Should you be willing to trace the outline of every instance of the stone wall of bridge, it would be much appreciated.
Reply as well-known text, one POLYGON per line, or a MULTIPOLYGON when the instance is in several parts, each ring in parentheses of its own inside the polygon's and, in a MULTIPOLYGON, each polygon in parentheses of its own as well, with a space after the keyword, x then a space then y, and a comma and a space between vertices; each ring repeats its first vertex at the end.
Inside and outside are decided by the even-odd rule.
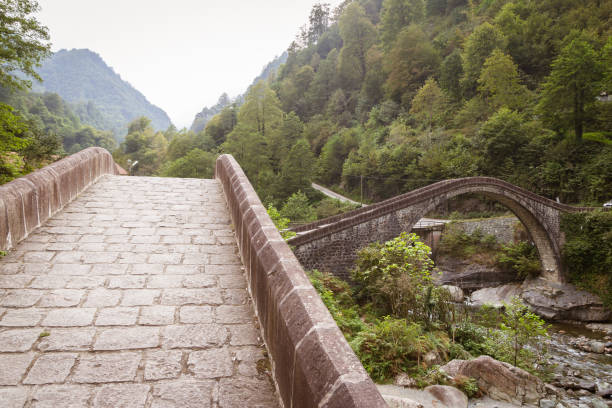
POLYGON ((81 192, 105 174, 116 174, 116 166, 110 153, 101 147, 91 147, 56 162, 39 170, 0 186, 0 250, 7 250, 12 248, 34 230, 76 197, 81 192))
POLYGON ((241 257, 245 266, 248 286, 261 327, 262 335, 269 350, 273 373, 277 388, 285 407, 327 407, 349 408, 354 407, 375 408, 387 406, 379 392, 352 350, 289 247, 280 235, 238 163, 230 155, 222 155, 217 159, 215 177, 221 181, 234 226, 241 257))

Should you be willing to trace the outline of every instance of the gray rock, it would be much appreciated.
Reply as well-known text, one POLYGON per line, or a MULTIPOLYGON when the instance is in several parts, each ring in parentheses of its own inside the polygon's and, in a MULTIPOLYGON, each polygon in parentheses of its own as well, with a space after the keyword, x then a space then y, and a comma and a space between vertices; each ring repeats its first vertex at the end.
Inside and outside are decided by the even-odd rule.
POLYGON ((425 391, 429 393, 438 400, 446 407, 451 408, 467 408, 468 404, 468 399, 466 395, 461 391, 455 387, 440 385, 433 385, 425 388, 425 391))
POLYGON ((388 395, 383 395, 384 400, 385 400, 390 408, 424 408, 423 405, 411 399, 388 395))
POLYGON ((542 399, 541 401, 540 399, 539 406, 541 408, 555 408, 556 404, 556 401, 551 400, 547 399, 542 399))
POLYGON ((536 405, 545 395, 545 386, 543 382, 536 377, 523 370, 506 363, 498 361, 488 356, 481 356, 472 360, 454 360, 440 368, 445 372, 454 378, 458 374, 475 378, 480 389, 483 393, 496 400, 505 401, 518 405, 525 404, 529 404, 536 405))
POLYGON ((612 323, 590 323, 586 325, 587 329, 595 331, 600 331, 608 334, 612 334, 612 323))
POLYGON ((448 290, 451 296, 451 300, 454 302, 463 302, 464 298, 464 293, 462 289, 460 287, 451 285, 443 285, 442 288, 444 288, 448 290))
POLYGON ((602 354, 606 351, 605 350, 606 346, 605 343, 597 341, 591 341, 589 345, 592 352, 602 354))
POLYGON ((608 397, 612 396, 612 386, 608 383, 598 383, 596 384, 596 388, 595 390, 596 394, 602 397, 608 397))
POLYGON ((399 373, 396 377, 394 381, 394 384, 398 386, 408 387, 412 387, 416 386, 416 381, 409 376, 410 375, 403 373, 399 373))
POLYGON ((608 408, 608 404, 605 402, 601 400, 597 399, 593 400, 592 400, 590 404, 592 408, 608 408))
POLYGON ((440 357, 436 352, 432 351, 429 352, 423 356, 423 363, 428 367, 430 367, 437 364, 440 364, 442 361, 440 357))
POLYGON ((608 321, 612 316, 612 310, 605 307, 599 297, 590 293, 576 289, 573 285, 556 283, 540 279, 527 280, 523 283, 521 296, 524 302, 537 314, 551 320, 568 320, 588 322, 597 322, 608 321))
POLYGON ((491 288, 486 288, 478 290, 472 293, 471 298, 472 305, 481 306, 487 304, 497 307, 502 307, 504 303, 510 303, 513 297, 520 296, 521 292, 520 284, 510 284, 491 288))

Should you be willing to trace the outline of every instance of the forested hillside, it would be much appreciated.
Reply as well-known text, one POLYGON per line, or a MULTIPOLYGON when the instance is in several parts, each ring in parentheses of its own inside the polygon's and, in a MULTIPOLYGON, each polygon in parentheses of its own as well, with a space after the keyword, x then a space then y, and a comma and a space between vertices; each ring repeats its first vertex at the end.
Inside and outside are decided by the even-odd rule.
POLYGON ((307 190, 311 180, 357 192, 363 179, 364 196, 375 201, 447 178, 483 175, 498 177, 562 202, 601 204, 612 192, 612 102, 599 95, 611 88, 612 75, 611 0, 485 0, 350 0, 333 11, 323 4, 314 6, 308 22, 288 50, 288 59, 275 76, 250 88, 241 107, 228 106, 211 120, 202 133, 184 133, 169 142, 167 161, 183 160, 195 148, 198 154, 231 153, 238 159, 264 201, 281 206, 297 190, 307 190))
POLYGON ((82 122, 103 130, 111 130, 118 140, 122 140, 125 136, 128 123, 141 116, 145 116, 151 119, 153 127, 158 130, 166 130, 171 124, 169 117, 163 110, 152 104, 137 90, 125 81, 106 64, 98 54, 87 49, 75 49, 71 50, 60 50, 44 61, 38 72, 42 79, 43 83, 34 83, 33 90, 39 92, 51 92, 56 93, 71 104, 73 110, 79 117, 82 122))
MULTIPOLYGON (((595 98, 609 87, 612 52, 609 21, 612 10, 611 1, 473 1, 372 0, 345 2, 332 18, 325 7, 314 8, 308 27, 290 49, 289 58, 277 79, 268 85, 275 95, 258 99, 286 112, 295 112, 305 128, 300 136, 305 137, 317 159, 316 178, 327 184, 341 184, 348 189, 357 189, 362 175, 367 195, 378 200, 444 178, 478 175, 497 176, 550 197, 568 201, 602 201, 612 189, 612 160, 609 133, 612 129, 612 104, 599 102, 595 98)), ((260 179, 280 160, 264 148, 264 159, 252 150, 240 155, 240 133, 237 128, 229 137, 225 149, 238 155, 248 169, 251 162, 270 162, 268 169, 255 166, 260 179)), ((257 124, 238 121, 238 128, 257 129, 257 124)), ((255 135, 267 144, 264 130, 255 135)), ((296 136, 284 134, 285 141, 296 136)))

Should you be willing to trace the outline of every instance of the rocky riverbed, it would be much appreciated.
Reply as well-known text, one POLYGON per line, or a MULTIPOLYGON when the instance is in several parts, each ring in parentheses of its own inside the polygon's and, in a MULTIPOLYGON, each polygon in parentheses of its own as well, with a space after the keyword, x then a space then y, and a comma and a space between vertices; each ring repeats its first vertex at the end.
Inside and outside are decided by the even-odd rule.
MULTIPOLYGON (((503 373, 509 366, 489 358, 484 358, 486 362, 467 369, 469 376, 484 375, 480 382, 488 388, 487 395, 467 400, 459 405, 445 404, 427 389, 421 390, 396 384, 379 385, 379 389, 391 407, 406 408, 507 408, 522 407, 555 408, 612 408, 612 346, 612 332, 587 330, 584 326, 553 324, 550 331, 550 337, 547 341, 551 361, 554 365, 551 380, 546 384, 535 385, 538 380, 532 377, 521 378, 522 373, 517 376, 510 371, 503 373), (468 372, 482 369, 482 373, 468 372), (519 405, 518 400, 524 401, 524 405, 519 405), (499 383, 494 382, 499 378, 499 383)), ((454 360, 452 364, 447 365, 452 373, 459 360, 454 360)))

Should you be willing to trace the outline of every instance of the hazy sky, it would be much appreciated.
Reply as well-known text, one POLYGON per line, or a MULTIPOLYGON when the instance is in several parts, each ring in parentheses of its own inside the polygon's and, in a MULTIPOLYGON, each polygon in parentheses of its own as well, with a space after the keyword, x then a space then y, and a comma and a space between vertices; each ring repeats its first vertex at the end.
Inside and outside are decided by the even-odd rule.
MULTIPOLYGON (((196 113, 206 106, 214 105, 221 93, 226 92, 232 97, 243 92, 264 66, 288 47, 302 25, 307 21, 312 4, 324 1, 310 0, 180 0, 166 1, 156 0, 39 0, 40 7, 39 20, 50 29, 53 50, 79 48, 88 48, 98 53, 108 65, 147 97, 149 101, 165 110, 178 128, 189 127, 196 113)), ((326 1, 335 7, 340 1, 326 1)))

